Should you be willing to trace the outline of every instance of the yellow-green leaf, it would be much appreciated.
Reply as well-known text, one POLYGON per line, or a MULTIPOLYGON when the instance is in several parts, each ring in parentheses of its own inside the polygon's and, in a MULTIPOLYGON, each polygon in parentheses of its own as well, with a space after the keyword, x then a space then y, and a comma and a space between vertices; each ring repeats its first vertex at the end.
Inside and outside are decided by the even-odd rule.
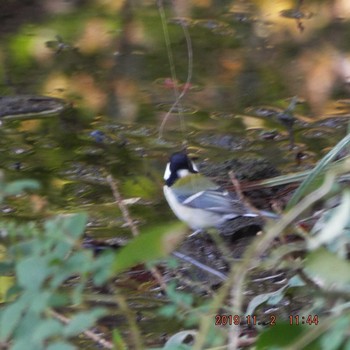
POLYGON ((114 263, 114 272, 120 272, 141 263, 148 262, 165 256, 175 249, 178 244, 183 238, 187 231, 186 227, 183 223, 177 222, 176 224, 168 225, 170 224, 153 227, 146 232, 141 234, 130 242, 129 244, 118 251, 114 263))

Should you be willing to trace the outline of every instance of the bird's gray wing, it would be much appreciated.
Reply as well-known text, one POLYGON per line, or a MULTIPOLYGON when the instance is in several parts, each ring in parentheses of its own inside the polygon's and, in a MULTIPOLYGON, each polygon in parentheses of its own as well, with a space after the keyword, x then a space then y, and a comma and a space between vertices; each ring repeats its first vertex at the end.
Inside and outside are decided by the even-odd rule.
POLYGON ((192 208, 202 209, 227 216, 227 218, 234 218, 238 216, 256 216, 256 214, 251 213, 233 194, 223 190, 209 179, 198 174, 193 174, 178 180, 177 184, 171 187, 174 195, 175 195, 179 203, 192 208))
POLYGON ((183 193, 176 195, 180 203, 189 207, 195 208, 202 209, 224 215, 229 215, 233 217, 253 214, 238 200, 233 198, 233 196, 226 192, 222 192, 221 190, 211 189, 198 192, 194 194, 193 193, 183 193))

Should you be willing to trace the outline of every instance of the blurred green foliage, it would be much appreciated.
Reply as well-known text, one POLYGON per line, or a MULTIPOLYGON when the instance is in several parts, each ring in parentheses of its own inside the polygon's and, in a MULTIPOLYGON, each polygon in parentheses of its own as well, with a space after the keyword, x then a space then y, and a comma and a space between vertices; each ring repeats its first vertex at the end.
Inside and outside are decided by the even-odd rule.
MULTIPOLYGON (((1 220, 1 235, 7 243, 0 262, 0 273, 2 277, 13 276, 12 283, 8 288, 0 306, 0 341, 4 344, 11 344, 11 349, 71 349, 75 348, 70 342, 72 338, 93 326, 98 318, 105 314, 105 309, 94 307, 83 311, 74 311, 67 325, 54 318, 53 308, 84 304, 83 295, 84 287, 91 278, 96 285, 102 285, 110 276, 110 267, 113 257, 109 253, 95 257, 92 251, 80 248, 80 241, 84 232, 87 219, 86 214, 78 213, 77 214, 63 215, 47 219, 43 224, 31 222, 24 224, 18 224, 13 221, 1 220), (69 290, 61 287, 74 277, 74 282, 69 290)), ((34 181, 27 180, 0 184, 1 198, 10 195, 18 195, 25 189, 36 189, 39 185, 34 181)))

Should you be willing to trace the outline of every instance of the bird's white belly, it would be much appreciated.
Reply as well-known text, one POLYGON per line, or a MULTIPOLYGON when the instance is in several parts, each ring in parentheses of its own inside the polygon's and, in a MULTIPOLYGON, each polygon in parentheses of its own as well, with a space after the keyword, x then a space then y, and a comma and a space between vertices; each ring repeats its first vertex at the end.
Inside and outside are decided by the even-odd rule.
POLYGON ((201 209, 194 208, 188 207, 183 205, 178 202, 176 197, 168 186, 164 186, 164 195, 167 200, 169 205, 176 216, 182 221, 183 221, 194 230, 218 226, 224 221, 221 215, 201 209))

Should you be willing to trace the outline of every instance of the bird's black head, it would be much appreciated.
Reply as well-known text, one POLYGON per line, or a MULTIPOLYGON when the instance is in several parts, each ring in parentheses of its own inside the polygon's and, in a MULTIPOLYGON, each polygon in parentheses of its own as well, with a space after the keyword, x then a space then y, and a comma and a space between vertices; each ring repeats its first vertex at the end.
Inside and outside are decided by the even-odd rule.
POLYGON ((189 173, 198 173, 198 169, 191 159, 184 153, 173 153, 170 158, 165 171, 164 178, 166 181, 166 185, 171 186, 179 178, 186 175, 186 170, 188 174, 189 173))

